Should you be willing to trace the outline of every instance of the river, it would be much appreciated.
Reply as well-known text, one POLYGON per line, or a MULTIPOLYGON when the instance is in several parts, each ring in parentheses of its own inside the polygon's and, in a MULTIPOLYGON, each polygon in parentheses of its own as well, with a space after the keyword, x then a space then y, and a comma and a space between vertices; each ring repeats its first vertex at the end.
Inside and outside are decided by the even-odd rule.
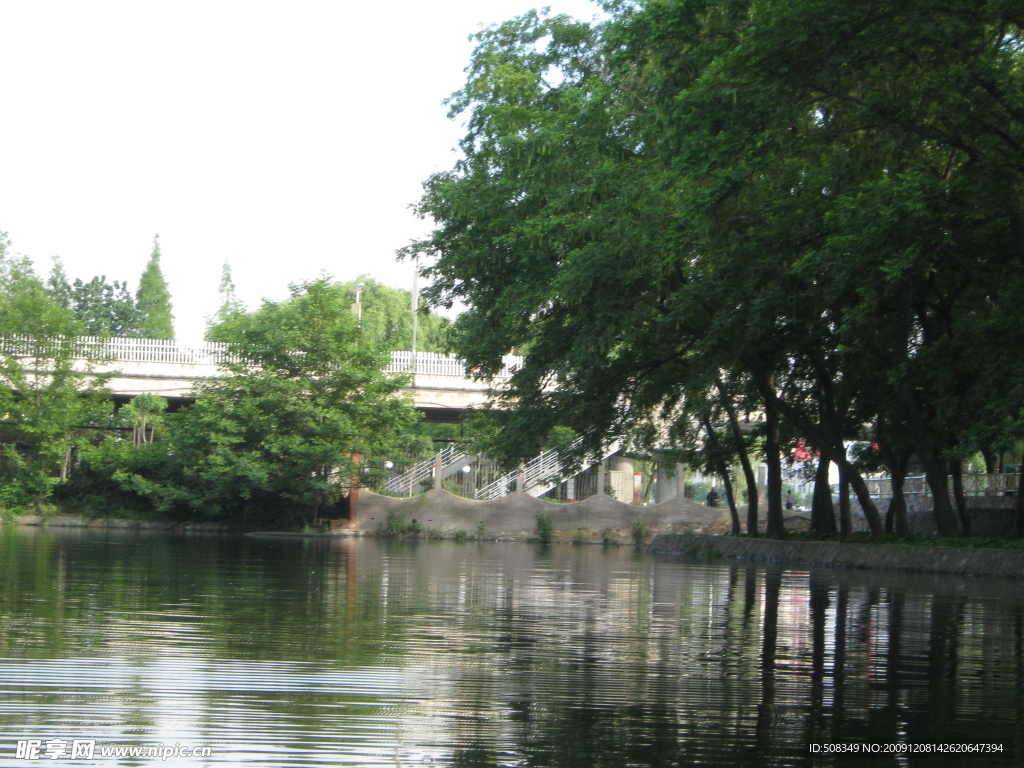
POLYGON ((0 535, 0 766, 33 764, 156 766, 405 766, 585 768, 636 766, 1012 766, 1024 760, 1024 587, 1009 581, 783 567, 653 556, 626 547, 480 542, 396 542, 356 539, 175 535, 5 526, 0 535))

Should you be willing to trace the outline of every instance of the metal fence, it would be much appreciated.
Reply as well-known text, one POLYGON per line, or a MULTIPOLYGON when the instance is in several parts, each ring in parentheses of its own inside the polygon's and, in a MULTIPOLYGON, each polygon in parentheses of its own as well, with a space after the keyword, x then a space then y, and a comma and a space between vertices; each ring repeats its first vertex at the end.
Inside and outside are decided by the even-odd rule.
POLYGON ((468 498, 476 498, 477 489, 490 484, 505 473, 504 468, 485 458, 468 454, 464 446, 455 443, 431 456, 416 455, 389 460, 384 471, 371 478, 367 485, 370 489, 385 495, 400 497, 411 496, 434 489, 436 474, 441 473, 441 488, 454 494, 468 498))
MULTIPOLYGON (((1013 473, 1003 474, 976 474, 964 475, 962 479, 964 494, 970 496, 991 496, 1012 495, 1018 491, 1019 474, 1013 473)), ((905 477, 903 488, 904 495, 915 496, 930 496, 931 492, 925 477, 921 476, 905 477)), ((893 495, 891 478, 875 478, 865 480, 871 496, 888 498, 893 495)), ((952 477, 949 481, 950 493, 953 488, 952 477)))

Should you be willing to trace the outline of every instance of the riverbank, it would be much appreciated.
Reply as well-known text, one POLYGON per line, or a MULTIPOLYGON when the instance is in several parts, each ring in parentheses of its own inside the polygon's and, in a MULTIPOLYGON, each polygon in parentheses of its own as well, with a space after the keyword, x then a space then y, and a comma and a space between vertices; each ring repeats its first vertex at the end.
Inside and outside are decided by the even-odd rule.
POLYGON ((196 522, 185 523, 162 520, 149 520, 126 518, 88 517, 78 515, 59 514, 55 515, 21 515, 14 518, 12 522, 18 525, 63 528, 114 529, 129 529, 151 531, 190 532, 228 532, 228 527, 222 523, 196 522))
MULTIPOLYGON (((646 541, 656 534, 682 532, 719 533, 728 529, 728 510, 709 508, 691 500, 681 498, 648 507, 623 503, 603 494, 573 503, 554 503, 518 492, 499 499, 482 501, 463 498, 442 490, 434 490, 411 497, 387 497, 364 489, 361 493, 357 520, 321 520, 319 525, 303 531, 258 530, 259 534, 293 536, 377 536, 432 539, 535 540, 538 536, 538 518, 544 514, 550 521, 552 541, 569 541, 577 543, 633 543, 638 537, 646 541)), ((130 529, 160 531, 256 532, 219 523, 170 521, 83 516, 59 512, 51 515, 21 515, 13 521, 19 525, 70 528, 108 529, 130 529)))
POLYGON ((907 546, 883 544, 855 544, 831 542, 800 542, 726 536, 710 536, 695 534, 661 534, 653 539, 647 551, 656 554, 676 554, 733 558, 764 562, 774 562, 838 568, 891 570, 904 572, 1015 578, 1024 578, 1024 552, 1016 550, 978 549, 949 547, 907 546))

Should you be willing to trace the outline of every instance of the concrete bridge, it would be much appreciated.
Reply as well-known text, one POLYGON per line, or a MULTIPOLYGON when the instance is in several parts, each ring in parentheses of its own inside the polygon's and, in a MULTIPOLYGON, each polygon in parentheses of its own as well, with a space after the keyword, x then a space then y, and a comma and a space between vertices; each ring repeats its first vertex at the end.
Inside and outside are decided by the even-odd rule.
MULTIPOLYGON (((222 375, 221 365, 231 359, 227 345, 211 342, 188 346, 169 340, 126 338, 79 337, 73 341, 80 371, 91 363, 96 373, 113 374, 108 385, 115 399, 124 402, 137 395, 147 393, 159 395, 176 404, 187 403, 194 399, 192 392, 197 382, 214 379, 222 375)), ((468 408, 486 403, 488 389, 505 381, 522 358, 510 355, 505 358, 503 372, 491 383, 477 381, 467 374, 463 362, 455 356, 422 352, 397 351, 392 353, 392 360, 385 370, 390 373, 412 373, 412 383, 405 391, 412 396, 414 404, 431 421, 455 421, 468 408)), ((0 351, 31 358, 31 341, 5 336, 0 341, 0 351)))
MULTIPOLYGON (((77 369, 110 375, 107 386, 116 402, 123 403, 140 394, 156 394, 168 400, 173 407, 193 402, 195 384, 223 376, 223 364, 232 360, 228 345, 212 342, 184 346, 172 340, 125 338, 78 337, 60 342, 73 345, 77 369)), ((466 409, 486 404, 490 399, 489 390, 502 385, 522 361, 522 357, 506 355, 501 373, 490 382, 474 380, 466 371, 464 362, 455 356, 426 352, 395 351, 385 371, 412 375, 410 385, 404 390, 429 422, 457 422, 466 409)), ((525 486, 513 472, 480 489, 479 499, 494 499, 505 495, 517 486, 535 497, 562 481, 559 457, 552 452, 545 452, 523 467, 525 486)), ((428 477, 445 478, 464 468, 466 457, 458 451, 446 461, 442 454, 410 469, 407 473, 393 478, 396 487, 387 489, 393 492, 419 486, 419 482, 428 477)), ((635 497, 632 462, 620 457, 617 464, 609 469, 609 478, 617 496, 625 502, 635 497)), ((40 354, 33 339, 0 335, 0 353, 12 354, 23 359, 28 366, 40 354)), ((659 497, 671 489, 666 498, 675 498, 677 484, 666 477, 659 485, 659 497)), ((618 443, 608 448, 606 456, 618 452, 618 443)))

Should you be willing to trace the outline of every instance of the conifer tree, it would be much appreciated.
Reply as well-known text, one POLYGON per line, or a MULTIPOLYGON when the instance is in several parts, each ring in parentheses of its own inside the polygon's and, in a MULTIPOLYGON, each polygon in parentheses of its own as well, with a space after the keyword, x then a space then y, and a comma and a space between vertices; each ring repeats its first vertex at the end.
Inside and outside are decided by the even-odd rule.
POLYGON ((170 293, 159 265, 160 256, 159 235, 155 235, 153 249, 150 259, 141 276, 136 294, 136 306, 140 315, 140 335, 147 338, 174 339, 173 318, 170 293))

